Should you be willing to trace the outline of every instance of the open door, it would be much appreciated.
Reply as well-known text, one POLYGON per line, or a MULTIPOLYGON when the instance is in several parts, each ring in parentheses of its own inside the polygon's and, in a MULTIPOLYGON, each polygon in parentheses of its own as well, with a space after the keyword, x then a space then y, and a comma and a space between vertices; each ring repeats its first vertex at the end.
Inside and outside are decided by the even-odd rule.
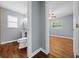
POLYGON ((78 1, 74 1, 76 2, 73 2, 73 39, 74 39, 73 43, 73 47, 74 51, 73 49, 74 55, 74 57, 79 57, 79 51, 78 53, 79 46, 78 48, 79 36, 79 7, 78 9, 79 3, 78 5, 79 2, 78 1))

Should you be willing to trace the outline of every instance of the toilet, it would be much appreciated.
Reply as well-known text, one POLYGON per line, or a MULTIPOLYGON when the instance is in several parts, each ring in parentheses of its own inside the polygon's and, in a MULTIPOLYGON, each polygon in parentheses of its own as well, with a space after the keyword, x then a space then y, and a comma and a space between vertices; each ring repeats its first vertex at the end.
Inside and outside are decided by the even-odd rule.
POLYGON ((19 44, 19 49, 21 49, 27 47, 27 37, 23 37, 23 38, 18 39, 18 41, 17 41, 19 44))
POLYGON ((27 46, 27 31, 21 31, 22 33, 22 38, 19 38, 17 42, 19 43, 19 49, 26 48, 27 46))
POLYGON ((26 48, 27 46, 27 37, 28 27, 26 23, 27 22, 27 18, 26 17, 22 23, 21 34, 22 38, 19 38, 17 42, 19 43, 19 49, 26 48))

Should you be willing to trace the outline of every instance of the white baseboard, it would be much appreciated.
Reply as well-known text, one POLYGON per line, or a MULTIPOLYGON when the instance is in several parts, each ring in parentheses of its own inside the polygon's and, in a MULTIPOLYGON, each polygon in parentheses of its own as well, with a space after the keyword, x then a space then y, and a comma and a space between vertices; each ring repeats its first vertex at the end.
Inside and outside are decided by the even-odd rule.
POLYGON ((62 38, 73 39, 72 37, 68 37, 56 35, 49 35, 52 36, 58 37, 62 38))
POLYGON ((45 49, 41 48, 39 49, 46 54, 48 54, 48 53, 45 49))
MULTIPOLYGON (((48 54, 45 49, 41 48, 38 49, 32 53, 30 57, 32 57, 36 55, 37 53, 41 51, 45 53, 46 54, 48 54)), ((13 41, 1 42, 1 44, 4 44, 14 42, 18 40, 11 40, 13 41)))
POLYGON ((29 57, 32 57, 36 55, 37 53, 41 51, 41 48, 38 49, 32 53, 33 54, 29 57))
POLYGON ((2 42, 0 44, 5 44, 17 41, 18 40, 14 40, 10 41, 2 42))
POLYGON ((46 54, 48 54, 45 49, 41 48, 38 49, 32 53, 33 54, 29 57, 32 57, 36 55, 37 53, 41 51, 45 53, 46 54))

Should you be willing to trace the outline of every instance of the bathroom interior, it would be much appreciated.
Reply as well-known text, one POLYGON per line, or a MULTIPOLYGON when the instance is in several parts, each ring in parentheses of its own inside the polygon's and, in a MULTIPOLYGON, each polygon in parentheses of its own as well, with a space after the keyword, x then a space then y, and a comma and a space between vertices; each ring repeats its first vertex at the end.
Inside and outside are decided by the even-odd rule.
POLYGON ((27 25, 28 21, 27 15, 28 11, 27 6, 28 2, 26 1, 21 1, 23 2, 17 1, 0 1, 0 28, 1 26, 0 31, 0 39, 1 37, 0 42, 0 57, 5 58, 6 58, 21 57, 23 57, 21 58, 27 57, 27 37, 28 23, 27 25))

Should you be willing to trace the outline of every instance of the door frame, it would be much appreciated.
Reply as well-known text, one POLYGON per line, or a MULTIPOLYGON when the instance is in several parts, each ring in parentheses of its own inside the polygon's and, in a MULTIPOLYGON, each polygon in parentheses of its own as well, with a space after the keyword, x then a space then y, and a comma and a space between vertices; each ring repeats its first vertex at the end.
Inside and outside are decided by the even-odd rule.
MULTIPOLYGON (((46 31, 46 51, 47 51, 47 53, 49 53, 49 40, 48 39, 49 39, 49 26, 48 26, 49 20, 48 20, 48 12, 47 11, 49 10, 47 8, 48 6, 47 6, 47 3, 45 3, 45 13, 46 13, 45 18, 46 18, 46 30, 45 31, 46 31)), ((75 40, 76 39, 74 34, 77 34, 74 32, 75 30, 73 30, 73 53, 74 53, 74 56, 76 59, 75 40)), ((74 23, 75 19, 73 18, 73 29, 74 29, 76 23, 74 23)), ((74 11, 73 11, 74 12, 74 11)), ((73 13, 74 14, 74 13, 73 13)), ((74 17, 74 16, 73 16, 74 17)))
POLYGON ((49 39, 48 41, 49 37, 49 31, 48 20, 48 16, 47 18, 48 15, 47 10, 48 12, 47 7, 47 3, 45 1, 45 14, 46 24, 45 22, 46 27, 45 25, 46 29, 45 31, 46 33, 46 42, 45 46, 46 44, 46 50, 48 54, 49 52, 49 39))
POLYGON ((79 25, 79 18, 78 14, 79 16, 78 12, 79 8, 78 10, 78 1, 74 1, 73 4, 73 47, 74 57, 76 58, 77 53, 76 52, 76 47, 77 49, 76 44, 77 43, 79 42, 76 42, 77 38, 77 30, 79 31, 79 27, 77 28, 76 25, 77 23, 79 25))
POLYGON ((27 34, 28 32, 27 39, 27 57, 30 58, 32 57, 32 1, 28 1, 28 16, 27 14, 28 18, 27 16, 28 20, 28 25, 27 34))

